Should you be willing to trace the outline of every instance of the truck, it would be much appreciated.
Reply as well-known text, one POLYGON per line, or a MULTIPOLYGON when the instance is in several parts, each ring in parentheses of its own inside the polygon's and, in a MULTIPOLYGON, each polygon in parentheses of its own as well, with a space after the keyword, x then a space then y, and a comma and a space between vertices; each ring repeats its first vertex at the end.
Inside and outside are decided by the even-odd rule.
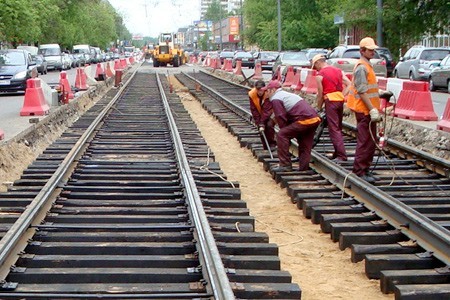
POLYGON ((153 55, 153 66, 155 67, 171 65, 174 67, 178 67, 187 61, 183 50, 177 42, 176 38, 176 34, 172 33, 160 33, 158 40, 158 44, 154 46, 153 55))

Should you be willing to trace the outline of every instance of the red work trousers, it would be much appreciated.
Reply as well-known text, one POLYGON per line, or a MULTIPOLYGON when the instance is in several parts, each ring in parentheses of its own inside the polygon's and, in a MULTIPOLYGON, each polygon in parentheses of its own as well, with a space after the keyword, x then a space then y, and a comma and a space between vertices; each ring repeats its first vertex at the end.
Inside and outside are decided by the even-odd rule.
POLYGON ((269 147, 273 147, 276 146, 275 135, 275 128, 274 130, 275 122, 271 119, 269 119, 264 125, 265 131, 264 129, 264 134, 267 140, 267 142, 264 140, 264 138, 262 134, 260 134, 260 136, 264 151, 265 150, 269 150, 267 149, 267 143, 270 144, 269 145, 269 147))
POLYGON ((315 132, 320 122, 317 122, 313 124, 304 125, 294 122, 285 127, 280 129, 277 135, 277 142, 279 162, 280 166, 291 166, 292 163, 289 152, 290 140, 296 137, 299 147, 298 146, 299 157, 299 170, 301 171, 308 170, 311 154, 315 132))
POLYGON ((373 160, 374 155, 376 148, 377 139, 376 128, 376 122, 370 122, 370 115, 364 115, 363 113, 359 113, 355 112, 355 115, 357 123, 357 142, 354 161, 353 168, 352 172, 356 174, 357 176, 361 176, 368 172, 373 160))
POLYGON ((342 130, 343 107, 344 105, 343 101, 329 101, 327 98, 325 101, 325 110, 327 118, 328 128, 330 138, 334 148, 334 152, 332 158, 336 158, 340 160, 347 160, 347 157, 343 139, 342 130))

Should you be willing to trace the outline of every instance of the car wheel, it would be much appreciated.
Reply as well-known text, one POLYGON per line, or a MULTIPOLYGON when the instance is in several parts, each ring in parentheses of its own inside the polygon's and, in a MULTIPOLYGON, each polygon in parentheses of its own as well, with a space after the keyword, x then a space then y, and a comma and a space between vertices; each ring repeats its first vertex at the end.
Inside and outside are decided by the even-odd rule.
POLYGON ((413 72, 410 72, 409 75, 409 79, 412 81, 416 80, 415 79, 413 72))
POLYGON ((447 84, 447 92, 450 93, 450 79, 447 84))
POLYGON ((432 78, 430 78, 429 83, 429 90, 431 91, 435 91, 436 89, 436 87, 434 83, 432 78))
POLYGON ((395 78, 399 78, 397 70, 394 70, 393 77, 395 78))

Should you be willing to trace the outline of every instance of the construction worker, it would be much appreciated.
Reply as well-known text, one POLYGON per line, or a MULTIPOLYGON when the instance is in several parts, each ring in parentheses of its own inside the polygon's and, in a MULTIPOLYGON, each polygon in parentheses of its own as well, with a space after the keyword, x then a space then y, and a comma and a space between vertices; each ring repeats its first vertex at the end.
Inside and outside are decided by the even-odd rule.
POLYGON ((352 83, 347 100, 347 107, 354 111, 357 123, 357 142, 353 167, 352 172, 368 182, 373 183, 378 179, 368 171, 372 163, 376 148, 377 138, 376 132, 377 122, 381 120, 379 111, 380 107, 380 102, 378 86, 376 76, 370 61, 374 56, 377 46, 372 38, 366 37, 361 40, 359 44, 361 57, 353 71, 353 78, 352 83))
POLYGON ((272 151, 276 148, 275 136, 275 132, 274 127, 275 123, 271 117, 272 113, 271 109, 266 109, 268 100, 265 95, 265 92, 261 89, 265 86, 265 82, 263 80, 259 80, 255 82, 254 87, 248 93, 249 97, 250 107, 251 113, 255 124, 258 128, 263 147, 264 150, 268 150, 268 145, 272 151))
POLYGON ((290 142, 291 138, 296 138, 298 143, 299 169, 301 171, 308 170, 310 161, 315 131, 321 121, 315 109, 311 106, 298 95, 282 90, 280 81, 272 80, 263 88, 266 92, 270 102, 269 108, 272 108, 278 125, 280 129, 277 135, 277 148, 279 160, 279 166, 272 169, 273 172, 292 171, 292 163, 289 152, 290 142))
POLYGON ((346 161, 347 157, 344 144, 342 132, 342 123, 344 103, 344 97, 347 93, 351 82, 343 73, 342 70, 327 64, 325 56, 318 54, 312 58, 312 69, 316 69, 318 73, 316 77, 317 85, 317 106, 318 110, 322 110, 324 103, 327 120, 327 124, 330 137, 334 148, 334 152, 330 158, 339 161, 346 161), (345 90, 343 87, 345 84, 345 90))

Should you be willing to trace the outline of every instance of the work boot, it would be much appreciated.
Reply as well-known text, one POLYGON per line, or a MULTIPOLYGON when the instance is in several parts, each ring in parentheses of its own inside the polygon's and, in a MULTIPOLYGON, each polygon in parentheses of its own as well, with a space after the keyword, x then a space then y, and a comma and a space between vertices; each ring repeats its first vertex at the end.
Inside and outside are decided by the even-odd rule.
POLYGON ((365 174, 361 176, 359 176, 359 177, 364 180, 367 181, 367 182, 372 184, 376 182, 376 179, 373 177, 369 175, 365 174))
POLYGON ((283 166, 280 165, 280 166, 275 167, 271 168, 271 171, 276 173, 281 172, 291 172, 293 170, 291 165, 283 166))
POLYGON ((371 177, 376 181, 379 181, 380 179, 380 178, 374 175, 373 172, 367 171, 365 174, 366 176, 371 177))

